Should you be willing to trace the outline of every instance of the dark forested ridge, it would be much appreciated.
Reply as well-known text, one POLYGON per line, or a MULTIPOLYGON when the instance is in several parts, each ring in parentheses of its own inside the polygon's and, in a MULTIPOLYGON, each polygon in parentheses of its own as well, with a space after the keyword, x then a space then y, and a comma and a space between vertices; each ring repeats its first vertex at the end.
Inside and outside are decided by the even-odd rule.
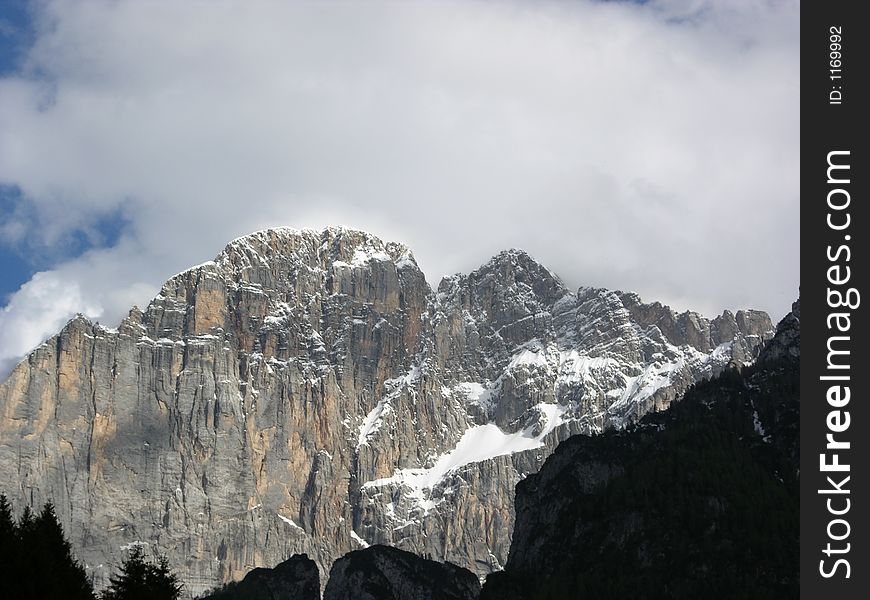
POLYGON ((793 598, 798 596, 799 508, 798 483, 799 369, 799 301, 790 315, 780 323, 777 336, 753 366, 726 370, 720 376, 692 387, 681 400, 665 412, 648 415, 634 427, 597 436, 575 436, 563 442, 538 473, 517 484, 517 520, 506 571, 488 577, 481 599, 658 598, 793 598))

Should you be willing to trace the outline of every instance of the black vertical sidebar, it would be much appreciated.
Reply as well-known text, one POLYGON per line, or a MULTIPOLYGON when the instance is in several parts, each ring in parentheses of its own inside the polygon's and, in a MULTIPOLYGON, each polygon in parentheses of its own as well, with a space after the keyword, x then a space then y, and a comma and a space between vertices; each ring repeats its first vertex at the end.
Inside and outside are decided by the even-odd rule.
POLYGON ((868 263, 866 236, 870 236, 870 216, 867 180, 870 176, 867 142, 870 105, 866 82, 869 64, 867 57, 870 23, 860 17, 862 3, 843 0, 804 2, 801 8, 801 471, 800 563, 802 597, 835 600, 866 598, 870 587, 870 534, 868 530, 870 503, 868 492, 870 445, 870 365, 867 352, 870 293, 866 286, 868 263))

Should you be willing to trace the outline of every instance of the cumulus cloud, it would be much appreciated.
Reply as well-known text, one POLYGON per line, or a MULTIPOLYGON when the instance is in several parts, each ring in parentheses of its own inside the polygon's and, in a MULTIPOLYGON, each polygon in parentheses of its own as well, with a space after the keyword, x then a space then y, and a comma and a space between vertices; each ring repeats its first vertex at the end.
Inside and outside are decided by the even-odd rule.
POLYGON ((65 324, 71 313, 79 312, 95 318, 103 312, 101 307, 89 304, 83 296, 81 288, 77 282, 64 281, 63 277, 53 272, 39 272, 32 277, 0 312, 0 330, 3 334, 3 356, 0 356, 0 371, 5 375, 14 365, 16 359, 32 349, 34 340, 38 341, 45 336, 47 330, 57 330, 65 324))
POLYGON ((134 302, 143 305, 169 275, 213 256, 235 236, 269 226, 319 227, 343 223, 409 244, 433 286, 443 274, 470 270, 504 247, 523 247, 573 285, 597 285, 639 291, 644 297, 712 313, 748 305, 784 314, 798 288, 799 7, 796 1, 719 2, 662 0, 647 3, 601 2, 187 2, 111 0, 69 3, 51 0, 35 4, 36 40, 17 74, 0 79, 0 184, 17 186, 29 205, 29 219, 0 224, 0 242, 51 245, 122 208, 127 224, 117 244, 59 263, 21 287, 0 314, 0 360, 11 361, 54 331, 74 312, 84 312, 113 325, 134 302))

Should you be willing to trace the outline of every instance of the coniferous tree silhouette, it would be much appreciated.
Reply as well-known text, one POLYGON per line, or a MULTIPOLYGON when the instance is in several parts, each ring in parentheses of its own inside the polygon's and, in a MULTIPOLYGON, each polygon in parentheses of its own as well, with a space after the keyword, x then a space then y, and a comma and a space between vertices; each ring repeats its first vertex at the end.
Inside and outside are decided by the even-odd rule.
POLYGON ((22 600, 42 600, 48 598, 62 598, 72 600, 94 600, 92 587, 83 567, 73 558, 70 544, 66 539, 51 504, 47 503, 37 517, 29 507, 25 507, 17 523, 13 519, 13 511, 5 496, 0 496, 0 597, 22 600))
POLYGON ((182 586, 179 582, 177 576, 171 572, 165 557, 159 557, 155 565, 146 561, 141 546, 136 546, 130 553, 121 566, 119 573, 110 578, 110 585, 101 596, 101 600, 177 600, 180 596, 182 586))
POLYGON ((16 527, 12 512, 12 508, 5 495, 0 495, 0 590, 10 587, 10 582, 15 575, 16 547, 16 527))
POLYGON ((29 506, 25 506, 19 519, 16 527, 17 533, 17 537, 20 543, 24 539, 30 539, 33 533, 35 527, 33 514, 32 510, 29 506))
POLYGON ((29 505, 25 507, 16 525, 15 538, 15 555, 13 559, 13 576, 10 582, 11 586, 10 591, 13 598, 32 599, 38 598, 39 590, 35 577, 39 569, 38 560, 35 554, 35 525, 33 513, 29 505))
POLYGON ((34 543, 35 554, 42 573, 50 573, 48 577, 40 577, 42 595, 46 598, 60 598, 90 600, 94 598, 90 582, 83 567, 73 558, 70 543, 65 539, 62 527, 59 523, 52 504, 46 503, 42 511, 34 521, 35 538, 34 543))
POLYGON ((15 531, 15 525, 12 513, 12 508, 4 494, 0 494, 0 548, 6 549, 6 544, 12 545, 15 531))

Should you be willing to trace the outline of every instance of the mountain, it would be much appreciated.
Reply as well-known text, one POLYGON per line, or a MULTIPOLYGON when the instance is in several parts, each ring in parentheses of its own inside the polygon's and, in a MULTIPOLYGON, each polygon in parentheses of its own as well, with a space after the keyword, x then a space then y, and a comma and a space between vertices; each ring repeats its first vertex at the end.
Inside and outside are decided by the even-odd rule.
POLYGON ((799 409, 800 301, 779 325, 774 339, 766 346, 756 364, 742 369, 729 369, 713 379, 695 385, 666 412, 650 414, 628 428, 595 436, 575 436, 561 444, 538 472, 517 484, 515 531, 505 571, 488 576, 481 599, 518 600, 580 598, 795 598, 799 591, 799 409))
POLYGON ((665 409, 693 383, 754 359, 774 328, 766 314, 748 309, 708 320, 693 312, 677 314, 659 303, 645 304, 634 294, 593 288, 567 289, 558 277, 520 250, 504 251, 470 274, 450 277, 431 289, 407 247, 354 230, 333 227, 323 231, 271 229, 233 240, 215 259, 170 278, 144 311, 134 307, 116 329, 77 317, 30 354, 0 387, 0 486, 17 506, 53 501, 74 548, 101 586, 122 549, 143 544, 165 553, 189 593, 198 594, 225 581, 238 580, 254 567, 275 565, 294 554, 308 554, 324 575, 337 557, 370 544, 384 544, 456 564, 482 576, 505 565, 513 531, 515 483, 537 470, 559 443, 571 436, 624 428, 648 412, 665 409))

